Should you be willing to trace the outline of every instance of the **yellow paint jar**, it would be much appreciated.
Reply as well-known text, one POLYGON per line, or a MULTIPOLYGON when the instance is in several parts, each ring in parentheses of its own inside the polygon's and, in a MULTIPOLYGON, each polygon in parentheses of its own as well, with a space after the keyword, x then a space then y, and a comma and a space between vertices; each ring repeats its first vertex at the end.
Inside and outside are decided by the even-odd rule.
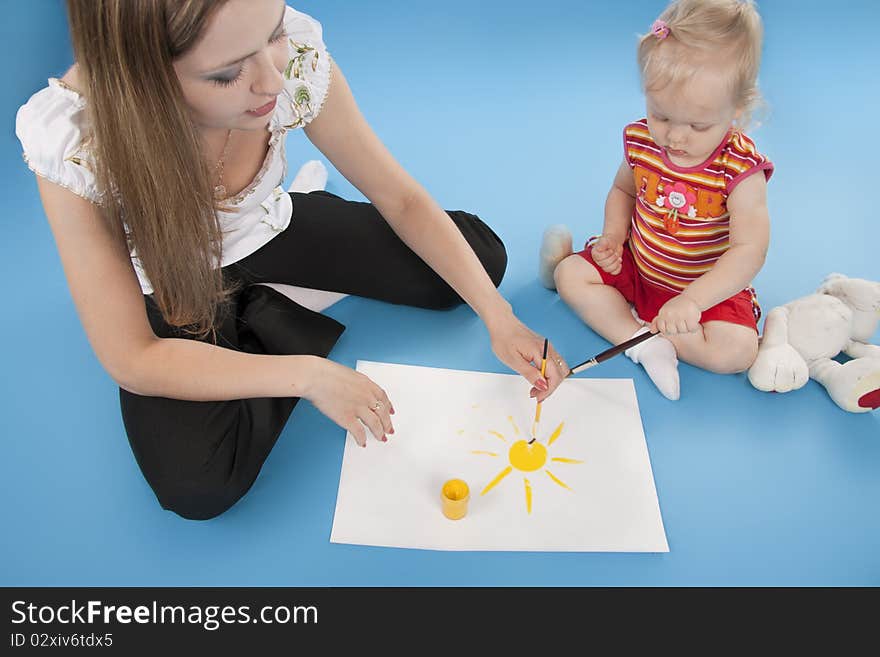
POLYGON ((457 479, 453 479, 446 482, 442 487, 441 496, 442 510, 444 515, 449 519, 456 520, 463 518, 467 512, 467 506, 469 498, 469 489, 467 484, 463 480, 457 479))

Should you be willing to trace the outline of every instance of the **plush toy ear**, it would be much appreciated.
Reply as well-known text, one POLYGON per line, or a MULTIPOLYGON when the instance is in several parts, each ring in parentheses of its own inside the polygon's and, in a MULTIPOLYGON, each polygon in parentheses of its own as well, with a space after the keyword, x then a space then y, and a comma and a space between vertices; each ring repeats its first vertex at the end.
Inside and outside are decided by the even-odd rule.
POLYGON ((847 280, 848 277, 839 273, 830 273, 824 280, 818 289, 817 292, 821 294, 828 294, 835 295, 841 282, 847 280))

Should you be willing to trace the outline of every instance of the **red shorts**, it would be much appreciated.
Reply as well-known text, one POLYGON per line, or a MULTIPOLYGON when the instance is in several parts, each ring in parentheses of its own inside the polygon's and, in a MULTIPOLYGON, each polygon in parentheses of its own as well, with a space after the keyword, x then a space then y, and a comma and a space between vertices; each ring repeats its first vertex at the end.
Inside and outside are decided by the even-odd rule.
MULTIPOLYGON (((597 269, 604 283, 616 289, 633 305, 640 318, 649 324, 657 315, 661 307, 677 294, 653 285, 640 275, 637 269, 631 252, 625 243, 622 256, 622 270, 616 275, 611 275, 600 268, 593 260, 591 254, 592 247, 588 245, 578 254, 597 269)), ((711 321, 722 321, 749 327, 757 331, 757 323, 762 313, 753 288, 747 288, 728 299, 702 312, 700 323, 704 324, 711 321)))

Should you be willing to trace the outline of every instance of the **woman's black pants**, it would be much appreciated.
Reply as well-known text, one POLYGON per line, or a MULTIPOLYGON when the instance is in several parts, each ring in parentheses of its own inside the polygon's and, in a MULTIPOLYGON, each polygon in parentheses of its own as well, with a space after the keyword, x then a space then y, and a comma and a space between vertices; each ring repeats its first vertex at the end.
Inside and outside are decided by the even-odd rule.
MULTIPOLYGON (((238 287, 235 296, 221 309, 213 341, 223 347, 258 354, 307 354, 327 356, 345 328, 333 319, 304 308, 273 289, 256 283, 283 283, 368 297, 393 303, 436 309, 451 308, 463 300, 429 267, 397 237, 372 204, 347 201, 326 192, 292 193, 294 217, 287 228, 249 257, 223 268, 226 279, 238 287)), ((162 506, 188 519, 209 519, 226 511, 250 489, 299 398, 259 398, 210 402, 200 402, 143 396, 120 389, 121 410, 129 442, 139 466, 162 506)), ((452 210, 448 214, 477 255, 495 285, 499 285, 506 269, 507 255, 500 238, 475 215, 452 210)), ((158 337, 195 338, 166 322, 151 296, 145 297, 150 324, 158 337)))

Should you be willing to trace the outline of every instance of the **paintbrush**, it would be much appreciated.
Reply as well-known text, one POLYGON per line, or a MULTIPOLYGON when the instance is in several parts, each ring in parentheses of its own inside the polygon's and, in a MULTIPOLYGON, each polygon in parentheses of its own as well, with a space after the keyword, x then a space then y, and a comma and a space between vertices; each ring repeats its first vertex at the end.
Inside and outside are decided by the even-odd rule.
MULTIPOLYGON (((540 419, 541 411, 541 402, 537 401, 535 418, 532 427, 532 438, 528 444, 532 444, 536 440, 538 423, 540 419)), ((543 352, 541 368, 541 375, 542 379, 545 377, 548 346, 548 339, 545 337, 543 348, 543 352)))
POLYGON ((571 368, 566 378, 586 370, 619 354, 653 337, 658 334, 649 332, 645 332, 625 342, 610 348, 583 362, 571 368))

